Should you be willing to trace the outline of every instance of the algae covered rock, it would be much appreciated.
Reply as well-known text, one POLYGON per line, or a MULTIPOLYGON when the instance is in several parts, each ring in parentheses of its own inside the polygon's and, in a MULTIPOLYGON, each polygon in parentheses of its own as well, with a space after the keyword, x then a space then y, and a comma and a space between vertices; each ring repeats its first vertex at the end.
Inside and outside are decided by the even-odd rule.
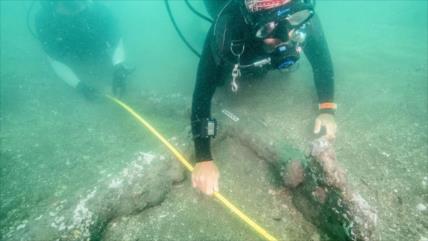
POLYGON ((11 233, 7 236, 8 240, 22 240, 99 240, 102 236, 109 222, 113 219, 139 213, 148 208, 158 204, 164 200, 166 194, 170 189, 173 183, 183 179, 183 171, 178 165, 171 165, 176 161, 158 154, 139 152, 131 162, 117 175, 107 177, 95 186, 85 191, 77 193, 74 197, 67 200, 60 200, 48 206, 41 208, 44 212, 31 215, 25 226, 20 228, 15 232, 11 233))

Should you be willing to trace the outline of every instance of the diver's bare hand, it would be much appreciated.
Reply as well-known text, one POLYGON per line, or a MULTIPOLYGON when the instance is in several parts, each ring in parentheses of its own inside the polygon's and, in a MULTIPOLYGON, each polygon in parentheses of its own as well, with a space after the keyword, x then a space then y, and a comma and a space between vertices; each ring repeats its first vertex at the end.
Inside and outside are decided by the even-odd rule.
POLYGON ((192 185, 193 187, 198 189, 207 195, 211 195, 215 192, 218 192, 219 190, 218 186, 219 174, 218 168, 212 160, 208 160, 210 161, 206 161, 200 162, 196 164, 192 173, 192 185))
POLYGON ((318 115, 318 116, 315 121, 314 132, 314 134, 319 134, 322 128, 325 128, 325 136, 330 140, 334 140, 336 136, 337 128, 337 127, 334 116, 335 115, 325 113, 318 115))

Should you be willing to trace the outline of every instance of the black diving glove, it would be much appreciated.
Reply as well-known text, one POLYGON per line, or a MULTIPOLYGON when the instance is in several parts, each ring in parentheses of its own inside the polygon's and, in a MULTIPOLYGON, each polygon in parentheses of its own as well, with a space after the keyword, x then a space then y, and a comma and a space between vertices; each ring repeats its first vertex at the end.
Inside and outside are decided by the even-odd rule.
POLYGON ((90 86, 86 84, 82 81, 80 81, 76 87, 77 91, 81 94, 82 94, 85 99, 89 101, 92 101, 96 99, 98 94, 97 90, 91 86, 90 86))
POLYGON ((128 77, 128 76, 134 72, 135 68, 130 67, 126 66, 123 64, 118 64, 114 66, 114 70, 112 88, 113 94, 118 97, 122 97, 125 94, 128 77))

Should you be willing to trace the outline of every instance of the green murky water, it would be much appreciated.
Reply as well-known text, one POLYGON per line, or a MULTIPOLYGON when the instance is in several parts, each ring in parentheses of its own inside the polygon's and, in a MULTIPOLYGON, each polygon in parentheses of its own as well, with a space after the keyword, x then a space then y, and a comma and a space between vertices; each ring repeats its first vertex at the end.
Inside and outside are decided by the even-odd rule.
MULTIPOLYGON (((338 160, 347 169, 349 181, 378 212, 377 237, 381 240, 428 240, 428 64, 428 7, 426 1, 333 1, 317 1, 316 10, 320 16, 334 63, 338 109, 336 116, 339 129, 336 145, 338 160)), ((27 14, 29 14, 30 28, 34 28, 34 16, 40 6, 36 3, 30 12, 31 1, 6 1, 0 1, 0 92, 0 154, 0 240, 34 240, 40 238, 72 240, 83 236, 76 231, 67 237, 55 236, 55 230, 60 229, 61 217, 73 219, 73 215, 61 214, 89 196, 89 191, 115 180, 144 152, 169 157, 169 153, 125 112, 106 99, 87 102, 55 75, 37 39, 32 38, 27 25, 27 14), (43 227, 49 235, 30 236, 38 231, 33 227, 43 227), (36 223, 49 217, 54 221, 43 224, 36 223)), ((192 142, 188 135, 191 98, 198 60, 180 40, 169 19, 163 1, 156 0, 138 1, 103 1, 119 20, 128 61, 136 66, 125 101, 133 106, 174 142, 191 158, 192 142)), ((156 206, 108 218, 103 231, 90 239, 113 240, 257 240, 262 239, 216 202, 195 192, 187 180, 171 188, 163 202, 156 206)), ((227 137, 215 145, 213 150, 222 173, 221 190, 260 223, 282 240, 322 240, 323 236, 293 208, 289 196, 275 181, 269 166, 250 150, 227 137)), ((291 74, 271 73, 263 80, 251 84, 236 96, 229 96, 221 87, 213 105, 216 116, 224 109, 262 121, 275 136, 303 149, 313 137, 311 131, 315 114, 316 95, 309 62, 303 59, 299 70, 291 74)), ((209 25, 191 12, 183 1, 173 0, 171 8, 182 31, 196 49, 201 50, 209 25)), ((99 70, 84 77, 98 82, 101 91, 110 91, 111 76, 99 70)), ((205 13, 203 1, 191 0, 195 8, 205 13)), ((166 178, 160 174, 153 179, 166 178)))

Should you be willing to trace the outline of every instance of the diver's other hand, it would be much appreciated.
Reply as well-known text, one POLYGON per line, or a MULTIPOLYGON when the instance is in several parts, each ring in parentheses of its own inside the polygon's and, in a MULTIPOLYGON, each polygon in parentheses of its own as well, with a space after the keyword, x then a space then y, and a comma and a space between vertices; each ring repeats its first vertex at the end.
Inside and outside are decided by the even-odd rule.
POLYGON ((77 91, 83 95, 86 100, 91 101, 95 100, 97 97, 98 93, 96 89, 91 86, 88 85, 82 81, 80 81, 77 85, 76 87, 77 91))
POLYGON ((334 140, 336 136, 337 128, 337 126, 335 120, 334 115, 326 113, 319 114, 315 121, 314 132, 314 134, 319 134, 322 128, 325 128, 325 136, 330 140, 334 140))
POLYGON ((113 94, 118 97, 121 97, 125 94, 128 76, 133 72, 134 72, 135 68, 125 66, 123 63, 121 63, 114 66, 113 80, 112 87, 113 94))
POLYGON ((196 164, 192 173, 192 186, 203 192, 203 193, 207 195, 211 195, 215 192, 219 191, 218 183, 219 177, 219 172, 217 167, 214 162, 215 161, 210 160, 206 161, 200 162, 196 164))

